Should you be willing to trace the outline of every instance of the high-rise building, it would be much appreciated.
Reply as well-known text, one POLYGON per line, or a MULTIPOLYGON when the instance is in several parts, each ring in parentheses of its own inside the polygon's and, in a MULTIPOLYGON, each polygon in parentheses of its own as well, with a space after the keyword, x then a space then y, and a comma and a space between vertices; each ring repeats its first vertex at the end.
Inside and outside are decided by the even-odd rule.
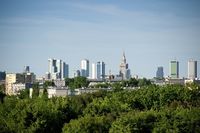
POLYGON ((68 78, 69 74, 69 65, 64 62, 62 62, 61 65, 61 79, 63 79, 68 78))
POLYGON ((128 64, 126 63, 126 59, 124 51, 123 54, 122 59, 120 65, 120 70, 119 74, 122 78, 124 80, 125 79, 129 79, 131 77, 131 73, 129 68, 128 70, 128 64))
POLYGON ((0 72, 0 81, 3 80, 5 80, 6 74, 6 72, 0 72))
POLYGON ((126 72, 125 76, 126 74, 126 79, 130 79, 131 77, 131 72, 129 68, 128 70, 127 68, 126 72))
POLYGON ((174 79, 179 78, 179 62, 175 60, 171 61, 170 62, 170 77, 172 78, 176 78, 174 79))
POLYGON ((92 66, 92 79, 105 79, 105 64, 102 60, 102 62, 93 63, 92 66))
POLYGON ((24 73, 29 73, 30 71, 30 67, 28 66, 24 66, 24 73))
POLYGON ((89 60, 85 59, 84 59, 82 60, 81 61, 81 76, 85 77, 89 77, 89 60))
POLYGON ((76 70, 74 74, 74 77, 78 77, 82 75, 81 74, 80 70, 76 70))
POLYGON ((160 65, 157 69, 156 74, 156 78, 161 79, 164 77, 163 67, 161 66, 160 65))
POLYGON ((67 64, 61 60, 52 59, 48 59, 49 64, 48 65, 48 72, 50 75, 50 79, 55 79, 53 80, 57 79, 61 79, 62 80, 68 77, 69 73, 68 74, 69 68, 68 64, 67 64))
POLYGON ((96 75, 97 68, 96 70, 96 64, 94 63, 92 63, 92 79, 97 79, 97 75, 96 77, 97 73, 96 75))
POLYGON ((189 60, 188 63, 188 77, 189 79, 193 79, 197 78, 197 61, 191 60, 189 60))

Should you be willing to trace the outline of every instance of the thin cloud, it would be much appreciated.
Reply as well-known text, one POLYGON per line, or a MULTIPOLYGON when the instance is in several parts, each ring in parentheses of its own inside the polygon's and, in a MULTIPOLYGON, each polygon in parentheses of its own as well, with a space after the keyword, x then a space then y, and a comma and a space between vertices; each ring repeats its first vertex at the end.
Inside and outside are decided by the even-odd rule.
POLYGON ((115 15, 113 16, 125 14, 130 13, 128 12, 124 10, 123 10, 117 6, 116 5, 108 4, 96 5, 98 4, 88 4, 78 3, 74 3, 70 5, 73 7, 78 8, 81 10, 85 10, 94 12, 101 13, 109 15, 115 15))

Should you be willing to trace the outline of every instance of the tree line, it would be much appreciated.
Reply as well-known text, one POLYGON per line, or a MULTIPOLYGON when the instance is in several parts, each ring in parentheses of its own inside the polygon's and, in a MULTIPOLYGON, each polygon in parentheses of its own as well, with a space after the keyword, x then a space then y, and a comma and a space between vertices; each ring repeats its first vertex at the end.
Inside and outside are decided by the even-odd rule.
MULTIPOLYGON (((127 86, 135 86, 136 81, 132 82, 128 81, 116 83, 115 86, 112 86, 114 91, 99 91, 94 93, 75 96, 58 97, 48 98, 44 95, 39 97, 38 87, 37 83, 34 87, 35 95, 31 98, 27 97, 28 93, 25 89, 17 96, 3 96, 0 105, 0 132, 52 132, 61 133, 59 132, 68 133, 92 133, 96 132, 100 133, 107 132, 114 133, 145 132, 149 133, 154 132, 154 133, 167 132, 194 133, 200 132, 200 86, 195 84, 190 84, 185 86, 181 85, 172 85, 158 86, 148 83, 143 84, 140 88, 132 90, 120 89, 127 86)), ((70 84, 81 84, 74 81, 70 84)), ((44 87, 52 84, 47 82, 44 87)))

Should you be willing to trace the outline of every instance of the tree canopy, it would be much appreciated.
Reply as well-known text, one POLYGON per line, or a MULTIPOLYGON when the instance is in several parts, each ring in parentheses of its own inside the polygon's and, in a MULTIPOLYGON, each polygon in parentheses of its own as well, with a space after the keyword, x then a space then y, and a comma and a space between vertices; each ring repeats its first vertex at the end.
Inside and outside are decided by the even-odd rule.
MULTIPOLYGON (((58 97, 48 98, 36 96, 39 87, 38 84, 34 84, 35 93, 35 97, 31 98, 27 97, 27 92, 23 91, 20 95, 14 96, 4 96, 0 105, 0 132, 59 132, 74 133, 81 132, 79 133, 98 132, 106 132, 115 133, 122 132, 126 133, 133 132, 168 132, 191 133, 200 132, 200 87, 197 85, 188 85, 184 86, 180 85, 174 85, 158 86, 145 83, 139 88, 131 90, 123 89, 123 83, 117 83, 111 87, 115 87, 116 91, 101 91, 89 94, 84 94, 76 96, 58 97)), ((83 78, 78 78, 73 81, 78 87, 84 87, 88 82, 83 78)), ((135 86, 140 83, 133 79, 127 83, 133 86, 135 86)))

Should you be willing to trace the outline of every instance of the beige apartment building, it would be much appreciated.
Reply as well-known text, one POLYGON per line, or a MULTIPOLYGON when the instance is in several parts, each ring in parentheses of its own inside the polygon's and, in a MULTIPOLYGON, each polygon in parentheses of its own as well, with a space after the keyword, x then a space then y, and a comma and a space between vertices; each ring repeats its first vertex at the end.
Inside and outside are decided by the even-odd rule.
POLYGON ((24 83, 24 79, 25 81, 24 76, 23 74, 9 73, 7 73, 6 76, 5 84, 6 90, 6 94, 11 95, 13 95, 14 94, 13 89, 12 87, 14 83, 24 83))

